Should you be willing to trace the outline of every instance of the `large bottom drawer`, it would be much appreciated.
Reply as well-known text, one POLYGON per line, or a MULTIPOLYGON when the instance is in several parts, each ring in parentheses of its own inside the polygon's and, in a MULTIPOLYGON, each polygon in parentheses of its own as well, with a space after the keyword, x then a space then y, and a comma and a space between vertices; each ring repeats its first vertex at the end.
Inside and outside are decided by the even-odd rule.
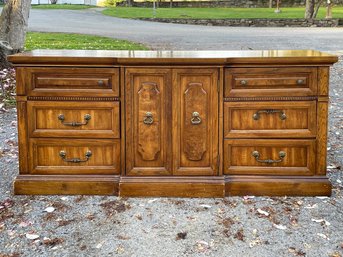
POLYGON ((120 140, 110 139, 102 139, 96 140, 92 139, 30 139, 29 160, 31 174, 120 174, 120 140))
POLYGON ((288 140, 240 139, 235 140, 224 140, 224 174, 258 175, 313 175, 315 172, 315 140, 288 140))

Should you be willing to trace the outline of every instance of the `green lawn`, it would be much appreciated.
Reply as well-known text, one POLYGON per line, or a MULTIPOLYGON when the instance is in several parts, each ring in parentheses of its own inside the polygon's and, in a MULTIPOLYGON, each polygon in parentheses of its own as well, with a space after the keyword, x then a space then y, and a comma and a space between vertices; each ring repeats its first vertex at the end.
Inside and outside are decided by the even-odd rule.
POLYGON ((148 50, 148 48, 144 45, 124 40, 119 40, 103 37, 88 35, 75 34, 57 33, 48 33, 28 32, 26 37, 25 50, 42 49, 71 49, 94 50, 148 50))
POLYGON ((91 8, 95 6, 84 5, 66 4, 42 4, 40 5, 31 5, 32 8, 37 9, 62 9, 77 10, 91 8))
MULTIPOLYGON (((158 8, 156 11, 156 18, 183 18, 206 19, 235 18, 304 18, 305 7, 302 8, 281 8, 282 12, 280 13, 274 13, 274 8, 268 9, 270 8, 158 8)), ((111 16, 126 18, 153 18, 153 12, 151 8, 123 7, 114 7, 103 10, 103 14, 111 16)), ((343 18, 343 7, 333 7, 333 18, 343 18)), ((325 8, 321 8, 318 14, 317 18, 320 19, 325 17, 325 8)))

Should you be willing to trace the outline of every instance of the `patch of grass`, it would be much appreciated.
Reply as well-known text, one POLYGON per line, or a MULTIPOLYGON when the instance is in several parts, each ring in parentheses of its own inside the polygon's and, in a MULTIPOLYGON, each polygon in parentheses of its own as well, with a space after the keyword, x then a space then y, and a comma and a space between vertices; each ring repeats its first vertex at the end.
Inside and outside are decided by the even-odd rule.
POLYGON ((89 35, 78 34, 56 33, 48 33, 32 32, 28 32, 26 37, 25 50, 42 49, 71 49, 94 50, 147 50, 148 48, 141 44, 125 40, 121 40, 104 37, 89 35))
MULTIPOLYGON (((212 19, 235 18, 271 18, 269 19, 278 18, 304 18, 305 7, 299 7, 297 8, 281 8, 282 12, 280 13, 275 13, 273 8, 160 8, 156 9, 156 18, 181 18, 204 19, 212 19)), ((152 8, 123 7, 106 8, 102 13, 111 16, 125 18, 153 18, 153 12, 152 8)), ((343 6, 337 7, 333 7, 333 18, 343 18, 343 6)), ((319 11, 317 19, 325 18, 325 9, 323 6, 319 11)))
POLYGON ((91 8, 93 7, 94 9, 94 6, 85 5, 67 4, 43 4, 39 5, 31 5, 32 8, 37 9, 61 9, 78 10, 91 8))

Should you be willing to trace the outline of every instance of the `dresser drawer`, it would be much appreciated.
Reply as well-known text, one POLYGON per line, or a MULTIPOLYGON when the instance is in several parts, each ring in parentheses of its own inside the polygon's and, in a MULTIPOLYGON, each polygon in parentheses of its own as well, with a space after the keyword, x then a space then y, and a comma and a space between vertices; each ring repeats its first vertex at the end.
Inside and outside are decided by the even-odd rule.
POLYGON ((282 138, 289 137, 316 137, 316 101, 296 101, 294 102, 228 102, 224 103, 224 138, 243 138, 266 137, 282 138))
POLYGON ((30 173, 35 174, 120 174, 120 141, 112 139, 110 140, 99 140, 91 139, 87 140, 75 139, 30 139, 29 157, 30 173))
POLYGON ((227 68, 225 72, 225 97, 244 97, 267 96, 312 96, 317 94, 317 86, 316 82, 317 74, 317 69, 309 67, 277 67, 273 68, 227 68))
POLYGON ((241 139, 235 140, 224 140, 224 173, 227 174, 254 175, 313 175, 315 172, 315 140, 267 140, 259 139, 257 140, 241 139))
POLYGON ((120 121, 119 102, 63 102, 29 101, 27 106, 29 119, 28 120, 29 133, 30 137, 82 137, 105 138, 120 138, 120 121))
POLYGON ((19 74, 25 81, 24 83, 28 90, 27 95, 30 96, 87 96, 91 97, 96 96, 119 96, 119 68, 61 68, 55 67, 53 68, 28 68, 19 72, 24 72, 24 74, 19 74))

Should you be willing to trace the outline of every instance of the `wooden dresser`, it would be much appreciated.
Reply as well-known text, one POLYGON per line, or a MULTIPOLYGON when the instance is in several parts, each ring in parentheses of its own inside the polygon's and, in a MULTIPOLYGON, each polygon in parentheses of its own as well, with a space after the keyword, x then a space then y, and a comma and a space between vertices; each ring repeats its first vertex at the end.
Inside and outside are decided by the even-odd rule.
POLYGON ((95 51, 37 50, 10 56, 9 60, 15 65, 17 73, 17 96, 19 151, 19 174, 14 183, 14 193, 19 194, 87 194, 133 196, 216 197, 239 195, 331 195, 331 185, 326 174, 329 67, 338 60, 336 56, 311 50, 269 51, 95 51))

